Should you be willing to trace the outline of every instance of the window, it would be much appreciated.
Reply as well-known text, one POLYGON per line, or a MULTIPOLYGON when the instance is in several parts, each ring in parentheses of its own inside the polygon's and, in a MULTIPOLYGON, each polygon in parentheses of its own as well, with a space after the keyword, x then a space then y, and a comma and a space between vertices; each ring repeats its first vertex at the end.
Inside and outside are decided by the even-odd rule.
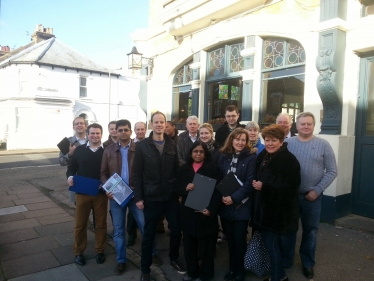
POLYGON ((83 98, 87 97, 87 78, 85 77, 80 77, 80 96, 78 97, 83 98))
POLYGON ((192 100, 191 97, 191 87, 189 82, 192 80, 192 70, 188 65, 193 62, 191 60, 189 63, 181 67, 176 73, 173 82, 173 107, 172 118, 175 123, 181 123, 185 124, 187 117, 191 115, 192 100))
POLYGON ((288 113, 294 121, 297 114, 303 111, 304 101, 305 62, 306 56, 304 48, 296 41, 278 38, 264 40, 263 49, 262 89, 262 93, 261 108, 259 122, 262 127, 269 123, 274 123, 277 116, 280 112, 288 113))

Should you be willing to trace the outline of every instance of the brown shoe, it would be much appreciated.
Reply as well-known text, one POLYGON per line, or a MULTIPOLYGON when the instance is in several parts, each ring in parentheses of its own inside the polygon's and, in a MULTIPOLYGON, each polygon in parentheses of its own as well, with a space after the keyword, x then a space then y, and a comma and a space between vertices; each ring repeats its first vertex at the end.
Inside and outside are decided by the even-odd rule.
POLYGON ((126 263, 118 263, 118 264, 114 271, 116 275, 122 275, 124 273, 126 265, 126 263))

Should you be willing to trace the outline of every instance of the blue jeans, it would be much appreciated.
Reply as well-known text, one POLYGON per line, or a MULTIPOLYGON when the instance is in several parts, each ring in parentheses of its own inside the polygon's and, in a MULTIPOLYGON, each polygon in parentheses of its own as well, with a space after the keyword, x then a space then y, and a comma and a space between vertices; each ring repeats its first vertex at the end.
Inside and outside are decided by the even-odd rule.
POLYGON ((273 231, 264 229, 261 229, 260 232, 262 236, 264 244, 269 254, 271 266, 271 280, 272 280, 276 281, 281 280, 286 277, 286 273, 283 267, 281 254, 280 247, 280 237, 281 235, 273 231))
MULTIPOLYGON (((126 233, 125 229, 126 221, 126 212, 128 207, 131 211, 135 219, 140 231, 143 236, 144 232, 144 215, 143 210, 138 209, 133 199, 131 199, 128 204, 128 205, 122 208, 117 202, 113 200, 109 200, 110 204, 110 209, 112 214, 112 218, 114 230, 113 239, 115 244, 116 252, 116 259, 118 263, 126 263, 126 241, 125 237, 126 233)), ((153 244, 153 248, 152 252, 153 256, 155 253, 155 244, 153 244)))
MULTIPOLYGON (((302 239, 299 251, 300 256, 303 267, 313 268, 315 264, 315 255, 318 231, 321 211, 322 201, 322 194, 314 201, 310 201, 305 198, 306 194, 299 194, 299 212, 301 220, 302 226, 302 239)), ((284 267, 292 267, 293 263, 295 250, 296 240, 296 232, 294 233, 288 233, 281 236, 281 246, 283 263, 284 267)))

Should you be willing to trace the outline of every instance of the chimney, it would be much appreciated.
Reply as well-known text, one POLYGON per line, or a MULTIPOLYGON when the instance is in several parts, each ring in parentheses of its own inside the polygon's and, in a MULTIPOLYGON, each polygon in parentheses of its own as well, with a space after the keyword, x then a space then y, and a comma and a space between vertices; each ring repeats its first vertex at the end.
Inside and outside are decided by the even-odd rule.
POLYGON ((10 51, 10 50, 9 46, 0 46, 1 47, 0 50, 0 57, 1 57, 9 53, 10 51))
POLYGON ((44 28, 42 24, 38 24, 34 32, 31 37, 31 42, 32 40, 35 44, 45 40, 47 40, 53 37, 55 37, 53 34, 53 28, 44 28))

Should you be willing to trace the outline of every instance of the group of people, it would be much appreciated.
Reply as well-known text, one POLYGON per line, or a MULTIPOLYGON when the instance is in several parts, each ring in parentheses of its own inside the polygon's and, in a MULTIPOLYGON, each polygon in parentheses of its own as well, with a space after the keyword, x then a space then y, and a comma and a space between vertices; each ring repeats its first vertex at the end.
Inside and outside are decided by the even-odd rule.
POLYGON ((230 104, 225 111, 226 122, 214 134, 212 126, 207 123, 200 125, 196 116, 187 117, 186 131, 178 135, 174 122, 166 121, 165 115, 158 111, 151 115, 152 133, 145 139, 146 126, 141 121, 135 124, 136 139, 131 139, 131 123, 127 120, 119 120, 108 124, 110 135, 105 143, 101 145, 102 127, 98 124, 88 125, 86 137, 84 119, 78 116, 72 124, 77 135, 69 139, 71 146, 68 154, 59 156, 61 165, 67 165, 68 185, 73 185, 75 175, 98 179, 104 184, 115 172, 134 190, 134 196, 124 209, 115 202, 111 193, 106 194, 100 188, 98 196, 75 194, 76 218, 74 249, 75 263, 85 265, 84 252, 87 241, 87 220, 92 209, 94 215, 96 263, 105 262, 104 250, 106 243, 106 216, 109 197, 110 212, 114 228, 113 237, 117 255, 117 266, 114 272, 119 275, 125 271, 126 261, 126 248, 125 235, 127 214, 127 231, 137 225, 142 235, 141 256, 141 281, 151 280, 150 269, 152 263, 158 265, 162 263, 155 250, 155 237, 157 225, 162 214, 166 218, 170 232, 169 264, 183 276, 182 281, 218 280, 214 275, 214 259, 217 240, 220 226, 228 242, 229 268, 222 281, 240 281, 245 279, 244 257, 246 252, 248 230, 259 231, 270 258, 271 268, 270 276, 266 281, 288 280, 285 269, 293 266, 297 232, 300 218, 303 232, 299 251, 304 275, 308 278, 314 277, 315 254, 323 191, 332 183, 337 173, 334 153, 328 142, 313 135, 315 120, 313 114, 308 112, 301 113, 296 117, 297 137, 290 131, 292 124, 291 117, 285 113, 279 114, 275 124, 264 128, 261 132, 264 144, 259 136, 260 128, 256 122, 250 121, 245 126, 239 123, 240 114, 236 106, 230 104), (241 186, 229 196, 223 196, 218 190, 214 190, 208 206, 202 210, 195 210, 185 206, 187 195, 195 188, 193 180, 196 173, 215 179, 218 183, 229 173, 234 173, 241 186), (179 262, 179 249, 182 237, 186 268, 179 262), (129 215, 134 222, 129 225, 129 215))

